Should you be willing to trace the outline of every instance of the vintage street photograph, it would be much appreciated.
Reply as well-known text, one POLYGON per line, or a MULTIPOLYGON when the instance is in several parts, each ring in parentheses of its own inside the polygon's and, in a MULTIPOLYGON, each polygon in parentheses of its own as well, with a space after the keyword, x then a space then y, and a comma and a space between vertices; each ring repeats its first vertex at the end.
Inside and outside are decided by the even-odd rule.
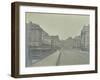
POLYGON ((90 24, 90 17, 89 15, 69 14, 51 13, 44 13, 26 12, 25 15, 25 66, 27 67, 31 67, 56 66, 80 65, 89 64, 90 62, 90 50, 89 52, 90 46, 89 46, 90 41, 89 38, 90 38, 89 34, 90 24))

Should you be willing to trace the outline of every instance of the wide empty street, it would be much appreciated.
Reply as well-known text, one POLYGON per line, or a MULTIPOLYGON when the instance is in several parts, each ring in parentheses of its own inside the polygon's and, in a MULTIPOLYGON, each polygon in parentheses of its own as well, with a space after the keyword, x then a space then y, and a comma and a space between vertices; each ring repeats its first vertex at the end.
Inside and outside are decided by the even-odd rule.
POLYGON ((62 49, 58 50, 52 54, 48 56, 40 61, 32 65, 35 66, 53 66, 56 65, 54 66, 65 65, 72 65, 85 64, 89 64, 89 52, 88 51, 84 51, 77 49, 62 49))

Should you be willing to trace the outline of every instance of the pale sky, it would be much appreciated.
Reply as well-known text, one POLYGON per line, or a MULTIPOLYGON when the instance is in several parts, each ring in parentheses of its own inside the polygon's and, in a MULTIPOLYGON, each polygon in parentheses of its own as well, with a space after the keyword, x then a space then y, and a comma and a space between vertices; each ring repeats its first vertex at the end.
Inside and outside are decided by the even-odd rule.
POLYGON ((68 15, 60 14, 55 14, 41 13, 32 13, 28 12, 25 14, 26 18, 26 23, 30 22, 31 21, 34 23, 39 24, 37 25, 41 25, 39 26, 50 35, 55 36, 53 35, 58 35, 61 40, 64 40, 68 38, 69 37, 74 37, 80 35, 81 29, 82 29, 84 25, 88 25, 90 20, 89 21, 89 16, 87 15, 70 15, 66 14, 68 15))

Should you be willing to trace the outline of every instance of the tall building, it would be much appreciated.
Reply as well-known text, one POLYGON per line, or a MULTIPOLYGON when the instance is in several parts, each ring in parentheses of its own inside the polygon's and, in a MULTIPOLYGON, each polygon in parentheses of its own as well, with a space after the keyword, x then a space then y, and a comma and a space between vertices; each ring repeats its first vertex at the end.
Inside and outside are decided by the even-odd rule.
POLYGON ((74 41, 73 46, 73 48, 80 48, 81 42, 80 36, 76 36, 73 40, 74 41))
POLYGON ((39 46, 40 46, 42 41, 42 37, 41 39, 42 34, 42 30, 39 25, 35 24, 31 22, 29 22, 26 27, 26 41, 28 42, 25 42, 29 45, 28 46, 33 47, 36 46, 34 47, 39 46))
POLYGON ((39 25, 35 24, 31 22, 27 23, 26 22, 26 27, 25 31, 26 29, 25 33, 26 31, 25 35, 26 33, 25 38, 25 48, 26 52, 25 50, 26 54, 26 67, 29 66, 33 65, 32 64, 32 56, 34 55, 32 55, 34 51, 33 52, 33 47, 37 47, 43 45, 41 44, 42 40, 42 37, 41 39, 42 34, 42 30, 39 25))
POLYGON ((50 36, 51 38, 51 46, 54 47, 60 47, 60 43, 59 36, 50 36))
POLYGON ((89 48, 89 25, 85 25, 81 31, 81 49, 83 50, 87 50, 88 52, 89 48))
POLYGON ((31 47, 38 47, 43 46, 41 47, 48 45, 50 46, 51 44, 51 38, 48 33, 43 30, 40 26, 34 23, 30 22, 26 24, 26 44, 31 47))
POLYGON ((50 47, 51 45, 51 36, 49 36, 49 34, 43 30, 42 31, 42 37, 41 35, 42 39, 42 47, 44 45, 50 47))

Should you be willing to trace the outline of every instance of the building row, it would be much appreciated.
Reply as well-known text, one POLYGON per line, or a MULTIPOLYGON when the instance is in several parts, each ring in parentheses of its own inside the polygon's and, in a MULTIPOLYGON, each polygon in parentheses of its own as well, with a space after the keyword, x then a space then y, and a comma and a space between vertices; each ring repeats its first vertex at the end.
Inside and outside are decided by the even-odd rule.
POLYGON ((26 27, 25 31, 26 29, 25 33, 26 31, 25 36, 26 34, 25 39, 25 46, 26 44, 25 48, 26 52, 25 50, 26 58, 26 67, 29 66, 31 66, 33 63, 35 59, 36 58, 40 58, 46 55, 46 54, 44 53, 48 53, 48 54, 52 52, 57 50, 59 48, 58 45, 59 41, 60 41, 58 36, 51 36, 40 27, 40 25, 30 22, 28 23, 26 23, 26 27), (41 55, 41 54, 45 54, 45 55, 41 55))
POLYGON ((80 48, 82 50, 89 51, 89 25, 87 25, 83 26, 83 29, 81 31, 81 32, 80 36, 78 36, 74 38, 75 40, 75 47, 80 48))
POLYGON ((35 49, 40 48, 46 49, 47 47, 49 49, 57 47, 73 48, 78 48, 82 50, 89 50, 89 25, 84 25, 81 31, 80 35, 73 38, 69 37, 68 39, 64 40, 59 40, 59 36, 51 36, 46 32, 37 24, 35 24, 31 22, 30 22, 26 24, 26 45, 29 47, 31 47, 35 49))
POLYGON ((63 43, 64 47, 69 48, 75 48, 87 51, 89 50, 89 25, 87 25, 83 26, 83 29, 81 30, 81 34, 79 36, 73 37, 75 38, 70 37, 67 39, 63 41, 63 43))
POLYGON ((60 41, 58 36, 51 36, 46 32, 38 25, 31 22, 30 22, 26 24, 26 45, 30 47, 35 47, 35 49, 38 48, 44 48, 42 49, 49 48, 49 49, 52 48, 57 47, 57 45, 59 42, 60 41))

